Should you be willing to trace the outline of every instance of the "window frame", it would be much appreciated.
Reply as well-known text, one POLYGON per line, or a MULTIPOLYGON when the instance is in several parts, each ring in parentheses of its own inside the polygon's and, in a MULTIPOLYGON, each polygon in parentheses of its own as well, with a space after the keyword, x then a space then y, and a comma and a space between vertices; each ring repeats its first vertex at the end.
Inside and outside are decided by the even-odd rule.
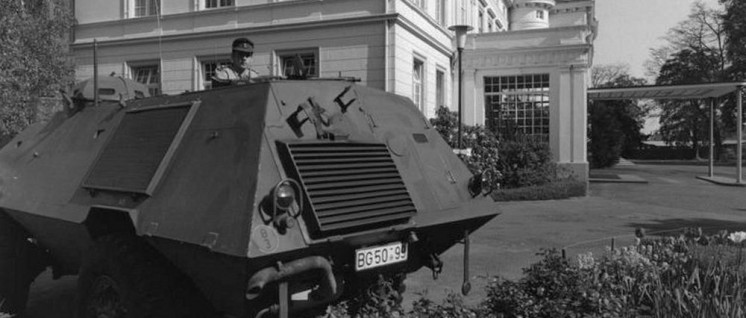
POLYGON ((212 88, 212 77, 219 66, 228 65, 232 62, 230 56, 226 55, 225 56, 197 57, 199 77, 197 81, 197 87, 201 90, 208 90, 212 88), (209 78, 208 75, 209 75, 205 65, 214 64, 214 68, 212 71, 208 72, 213 74, 209 78))
POLYGON ((494 22, 495 20, 496 31, 499 31, 497 32, 504 30, 504 27, 500 19, 495 19, 494 22))
POLYGON ((438 23, 443 26, 447 25, 447 0, 435 0, 436 5, 435 12, 435 17, 438 23))
POLYGON ((144 61, 135 61, 127 62, 127 66, 126 68, 129 73, 128 76, 131 79, 137 82, 144 84, 148 89, 151 96, 157 96, 163 94, 162 85, 162 69, 161 64, 159 60, 148 60, 144 61), (148 74, 148 83, 145 83, 139 80, 139 71, 146 68, 155 68, 156 73, 155 76, 157 82, 152 82, 153 74, 148 74))
POLYGON ((496 16, 492 8, 488 8, 487 13, 488 15, 487 20, 488 24, 488 28, 489 32, 495 32, 499 30, 496 30, 496 16))
POLYGON ((436 99, 436 107, 440 107, 442 106, 447 107, 446 102, 446 81, 445 76, 446 72, 442 67, 437 67, 436 70, 435 86, 436 92, 435 91, 436 99))
POLYGON ((142 0, 144 3, 143 7, 139 5, 140 0, 123 0, 124 8, 122 18, 128 19, 129 18, 140 18, 152 16, 156 16, 162 14, 161 0, 142 0))
POLYGON ((484 33, 484 26, 485 16, 485 12, 483 7, 480 7, 478 11, 478 33, 484 33))
POLYGON ((224 8, 231 7, 235 7, 235 0, 202 0, 202 9, 208 10, 224 8), (212 3, 214 3, 214 6, 211 6, 212 3))
POLYGON ((536 10, 536 18, 543 21, 544 19, 545 21, 545 11, 540 9, 538 10, 536 10))
POLYGON ((412 72, 412 100, 416 107, 424 114, 425 112, 425 85, 426 81, 425 60, 416 56, 413 57, 412 72), (418 72, 419 74, 419 78, 417 78, 418 72))
POLYGON ((548 142, 550 131, 550 116, 551 108, 550 93, 551 89, 550 82, 550 73, 539 73, 535 74, 521 74, 498 76, 484 76, 485 115, 487 127, 502 138, 508 134, 518 134, 540 141, 548 142), (509 131, 515 128, 515 132, 509 131))
POLYGON ((274 54, 274 58, 275 66, 273 69, 274 73, 280 76, 286 76, 285 67, 285 58, 293 58, 296 54, 301 54, 301 57, 305 59, 303 55, 307 55, 312 54, 313 58, 314 65, 312 65, 312 68, 308 75, 309 78, 316 78, 320 77, 321 71, 319 55, 319 47, 315 47, 311 48, 303 48, 289 49, 275 50, 274 54))

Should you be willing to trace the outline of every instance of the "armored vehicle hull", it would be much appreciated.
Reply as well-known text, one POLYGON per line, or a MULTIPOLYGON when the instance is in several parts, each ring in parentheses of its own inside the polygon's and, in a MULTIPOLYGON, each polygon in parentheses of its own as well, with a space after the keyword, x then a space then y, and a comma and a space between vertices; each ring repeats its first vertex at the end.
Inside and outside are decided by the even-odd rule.
POLYGON ((113 316, 202 317, 208 316, 245 317, 268 314, 285 315, 320 307, 343 296, 371 276, 404 274, 426 266, 440 271, 439 255, 498 214, 493 204, 474 190, 475 178, 408 99, 348 82, 347 81, 269 81, 193 93, 87 105, 59 113, 48 124, 29 127, 0 151, 0 269, 14 277, 0 276, 0 298, 5 298, 4 310, 22 313, 30 282, 48 265, 58 275, 79 274, 79 317, 113 316))

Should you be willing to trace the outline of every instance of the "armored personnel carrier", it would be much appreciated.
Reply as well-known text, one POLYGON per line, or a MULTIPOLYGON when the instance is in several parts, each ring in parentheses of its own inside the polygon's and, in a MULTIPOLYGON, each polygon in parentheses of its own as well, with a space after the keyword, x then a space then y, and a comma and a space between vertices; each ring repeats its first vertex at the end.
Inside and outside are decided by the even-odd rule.
MULTIPOLYGON (((23 313, 31 281, 42 271, 51 266, 55 277, 78 274, 77 317, 246 317, 297 316, 344 297, 379 275, 398 277, 426 266, 438 273, 443 265, 437 256, 461 241, 466 243, 465 260, 468 264, 468 235, 498 214, 493 202, 481 195, 489 191, 488 173, 473 175, 408 99, 343 80, 267 81, 178 95, 135 98, 105 89, 113 97, 94 103, 80 95, 46 124, 31 126, 0 150, 0 300, 0 312, 23 313)), ((127 85, 121 85, 134 97, 147 95, 127 85)), ((469 288, 466 274, 463 289, 469 288)))

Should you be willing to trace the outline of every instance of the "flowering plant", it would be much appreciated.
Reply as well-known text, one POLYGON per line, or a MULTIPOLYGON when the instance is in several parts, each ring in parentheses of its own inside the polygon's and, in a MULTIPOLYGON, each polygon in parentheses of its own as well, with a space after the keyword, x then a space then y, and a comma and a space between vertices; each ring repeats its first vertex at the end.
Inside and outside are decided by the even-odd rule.
POLYGON ((735 232, 731 233, 728 237, 728 239, 737 244, 739 244, 745 240, 746 240, 746 232, 740 231, 739 232, 735 232))

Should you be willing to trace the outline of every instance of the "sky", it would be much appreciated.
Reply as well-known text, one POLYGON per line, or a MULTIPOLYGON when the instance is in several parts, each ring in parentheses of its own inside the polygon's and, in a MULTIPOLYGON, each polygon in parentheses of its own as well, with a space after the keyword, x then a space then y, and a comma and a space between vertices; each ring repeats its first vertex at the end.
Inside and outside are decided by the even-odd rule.
MULTIPOLYGON (((667 30, 675 26, 681 21, 686 19, 695 0, 596 0, 596 17, 599 22, 598 35, 594 43, 594 65, 625 63, 629 64, 631 75, 638 77, 645 77, 644 63, 649 57, 649 49, 659 47, 667 43, 662 39, 666 34, 667 30)), ((717 0, 700 0, 706 5, 713 8, 718 5, 717 0)))

